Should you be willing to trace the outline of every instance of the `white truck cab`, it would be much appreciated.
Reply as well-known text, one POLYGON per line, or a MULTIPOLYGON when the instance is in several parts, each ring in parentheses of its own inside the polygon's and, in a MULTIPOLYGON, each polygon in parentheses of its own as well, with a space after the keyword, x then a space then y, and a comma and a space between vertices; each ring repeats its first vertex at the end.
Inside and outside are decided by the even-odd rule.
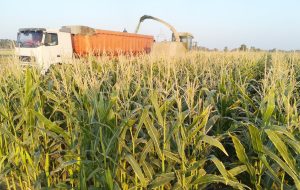
POLYGON ((72 41, 71 37, 71 33, 60 30, 56 30, 41 28, 24 28, 19 30, 17 39, 16 50, 16 55, 19 56, 20 62, 23 65, 38 66, 43 72, 47 71, 52 64, 62 63, 63 60, 72 58, 73 54, 72 41))

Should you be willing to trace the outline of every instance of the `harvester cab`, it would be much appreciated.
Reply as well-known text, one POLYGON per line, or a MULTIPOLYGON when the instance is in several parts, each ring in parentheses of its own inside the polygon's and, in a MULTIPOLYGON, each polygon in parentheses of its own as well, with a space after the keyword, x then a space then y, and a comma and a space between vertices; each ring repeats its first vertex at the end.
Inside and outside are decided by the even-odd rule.
MULTIPOLYGON (((187 50, 191 50, 192 49, 193 39, 194 38, 193 35, 187 32, 180 32, 182 33, 177 33, 179 34, 180 42, 182 42, 186 48, 187 50)), ((175 41, 174 34, 172 37, 172 41, 175 41)))

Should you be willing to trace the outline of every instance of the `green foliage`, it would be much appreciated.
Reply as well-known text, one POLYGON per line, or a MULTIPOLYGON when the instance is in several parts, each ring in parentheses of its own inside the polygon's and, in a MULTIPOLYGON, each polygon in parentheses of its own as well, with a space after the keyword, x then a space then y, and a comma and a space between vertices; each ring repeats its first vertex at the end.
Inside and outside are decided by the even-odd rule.
POLYGON ((147 56, 135 57, 121 57, 114 59, 106 57, 75 60, 71 63, 53 67, 46 76, 40 75, 38 70, 28 68, 23 71, 16 63, 5 65, 0 70, 0 175, 0 189, 9 189, 164 189, 300 189, 300 165, 299 88, 300 56, 296 54, 272 54, 244 52, 227 53, 205 52, 192 52, 183 58, 158 58, 147 56))

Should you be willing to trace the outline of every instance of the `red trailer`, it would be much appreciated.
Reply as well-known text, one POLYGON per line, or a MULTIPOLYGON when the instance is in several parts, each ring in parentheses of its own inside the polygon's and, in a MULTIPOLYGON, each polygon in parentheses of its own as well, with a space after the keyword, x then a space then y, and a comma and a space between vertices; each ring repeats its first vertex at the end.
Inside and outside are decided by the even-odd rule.
POLYGON ((75 54, 80 55, 88 55, 86 54, 100 55, 105 53, 110 55, 129 54, 135 54, 133 55, 144 53, 150 53, 154 40, 153 36, 143 35, 124 32, 119 32, 103 30, 96 30, 91 28, 79 26, 71 27, 63 27, 65 28, 69 28, 72 35, 72 40, 73 50, 75 54))

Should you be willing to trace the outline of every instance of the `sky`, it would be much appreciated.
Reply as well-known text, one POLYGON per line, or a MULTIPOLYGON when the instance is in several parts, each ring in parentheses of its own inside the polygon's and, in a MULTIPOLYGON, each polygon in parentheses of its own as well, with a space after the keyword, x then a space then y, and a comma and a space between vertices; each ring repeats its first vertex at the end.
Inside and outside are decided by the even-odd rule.
MULTIPOLYGON (((300 49, 300 0, 149 0, 145 1, 141 0, 55 0, 48 1, 32 0, 0 0, 0 39, 16 39, 16 34, 19 28, 30 27, 57 28, 67 25, 84 25, 99 29, 122 31, 125 27, 128 32, 134 32, 140 17, 145 14, 154 16, 163 19, 175 27, 178 32, 188 32, 193 34, 198 45, 210 48, 215 48, 222 49, 226 46, 231 49, 238 47, 242 44, 264 49, 270 49, 274 48, 287 50, 300 49)), ((140 33, 153 35, 158 40, 170 39, 171 33, 165 26, 154 21, 148 20, 141 25, 140 33)))

